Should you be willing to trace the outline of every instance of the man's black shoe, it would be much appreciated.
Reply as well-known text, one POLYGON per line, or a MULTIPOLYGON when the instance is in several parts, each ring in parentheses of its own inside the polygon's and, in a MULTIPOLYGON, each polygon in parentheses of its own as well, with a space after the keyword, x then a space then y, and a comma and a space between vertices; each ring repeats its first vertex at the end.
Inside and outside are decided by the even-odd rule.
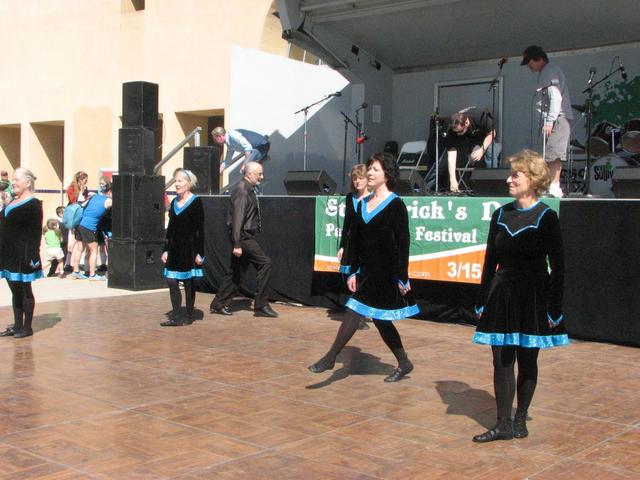
POLYGON ((256 308, 254 314, 255 316, 264 317, 274 318, 278 317, 278 314, 269 306, 271 305, 266 305, 261 308, 257 309, 256 308))
POLYGON ((210 313, 222 315, 226 316, 230 316, 233 315, 228 306, 224 306, 220 308, 216 308, 212 307, 210 309, 210 313))

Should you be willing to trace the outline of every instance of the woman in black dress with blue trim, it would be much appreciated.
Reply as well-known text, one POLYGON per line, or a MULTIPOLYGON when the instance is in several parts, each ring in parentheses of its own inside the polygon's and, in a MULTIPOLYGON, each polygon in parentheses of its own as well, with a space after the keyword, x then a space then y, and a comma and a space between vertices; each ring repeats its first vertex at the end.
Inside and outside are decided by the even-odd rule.
POLYGON ((17 168, 14 173, 12 184, 15 198, 0 212, 0 278, 6 278, 12 294, 12 303, 15 323, 4 331, 0 335, 21 338, 33 335, 32 322, 35 305, 31 282, 44 276, 40 256, 40 249, 43 215, 42 202, 33 196, 36 178, 31 171, 23 168, 17 168))
POLYGON ((408 277, 409 248, 410 240, 407 209, 404 203, 392 190, 399 175, 394 155, 382 153, 371 156, 367 163, 367 186, 373 192, 359 203, 357 213, 349 229, 349 239, 346 252, 351 274, 346 284, 353 294, 346 304, 347 309, 351 311, 341 324, 334 342, 327 354, 308 368, 312 373, 320 373, 334 367, 336 357, 357 330, 360 320, 357 314, 371 317, 383 340, 393 353, 399 365, 384 381, 396 382, 414 369, 404 350, 400 336, 392 322, 418 314, 419 310, 413 298, 408 277))
MULTIPOLYGON (((337 257, 340 262, 340 271, 342 274, 349 275, 350 271, 349 261, 345 252, 348 243, 349 233, 353 220, 357 214, 358 206, 363 199, 370 194, 367 185, 367 168, 365 164, 357 164, 352 167, 350 174, 352 191, 347 194, 345 200, 345 210, 342 230, 337 257)), ((359 329, 363 330, 369 328, 364 317, 360 317, 359 329)))
POLYGON ((494 372, 494 385, 497 407, 497 425, 487 432, 475 436, 473 440, 480 443, 528 436, 526 422, 527 414, 537 383, 537 358, 540 349, 569 344, 561 307, 563 292, 564 262, 562 240, 557 213, 538 198, 550 185, 549 171, 542 157, 535 152, 526 150, 509 158, 511 173, 507 180, 510 195, 516 200, 497 209, 491 219, 478 305, 475 312, 479 315, 477 330, 473 338, 474 343, 492 345, 494 372), (517 392, 517 406, 514 421, 511 417, 513 400, 517 392), (519 364, 517 381, 514 374, 515 361, 519 364))
POLYGON ((196 292, 195 281, 203 276, 204 250, 204 212, 201 199, 192 193, 191 189, 197 184, 197 177, 189 170, 179 168, 174 173, 175 187, 177 195, 171 203, 169 213, 169 222, 166 233, 165 250, 162 255, 162 259, 165 263, 164 274, 169 288, 172 307, 172 311, 167 321, 161 323, 162 326, 179 326, 192 323, 196 292), (182 316, 181 311, 182 297, 179 286, 179 282, 183 283, 185 292, 186 314, 182 316))

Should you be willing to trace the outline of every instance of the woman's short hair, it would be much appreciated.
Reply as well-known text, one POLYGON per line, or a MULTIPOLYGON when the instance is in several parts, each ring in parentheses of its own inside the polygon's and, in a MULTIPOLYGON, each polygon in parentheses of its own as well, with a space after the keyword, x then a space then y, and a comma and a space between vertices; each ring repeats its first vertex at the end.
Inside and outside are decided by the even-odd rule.
POLYGON ((350 172, 351 186, 352 191, 355 191, 353 184, 353 181, 358 178, 366 178, 367 166, 364 164, 357 164, 352 167, 352 168, 350 172))
POLYGON ((29 169, 20 167, 14 171, 14 176, 20 176, 27 180, 28 184, 28 190, 32 193, 35 189, 35 183, 36 177, 29 169))
POLYGON ((379 162, 385 175, 387 188, 391 190, 395 189, 396 182, 399 175, 399 169, 397 165, 395 156, 386 152, 380 152, 372 155, 368 160, 366 164, 368 169, 375 161, 379 162))
POLYGON ((174 179, 178 174, 184 175, 182 176, 186 179, 190 186, 189 189, 190 190, 197 186, 197 184, 198 180, 196 175, 191 171, 187 169, 182 168, 178 168, 174 171, 173 176, 174 179))
POLYGON ((551 182, 550 173, 546 163, 540 154, 534 151, 525 149, 510 156, 508 159, 511 169, 515 171, 520 171, 526 174, 531 181, 533 189, 538 197, 546 192, 551 182))

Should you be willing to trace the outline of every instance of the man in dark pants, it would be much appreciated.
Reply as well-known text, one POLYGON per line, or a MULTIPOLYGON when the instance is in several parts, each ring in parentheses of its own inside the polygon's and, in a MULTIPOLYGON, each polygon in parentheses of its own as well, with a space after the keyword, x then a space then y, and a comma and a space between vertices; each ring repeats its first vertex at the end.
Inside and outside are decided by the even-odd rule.
POLYGON ((263 166, 256 162, 249 162, 246 167, 244 177, 235 187, 231 194, 227 217, 227 224, 230 230, 231 241, 233 246, 230 264, 231 270, 226 273, 218 292, 211 304, 210 309, 211 313, 226 315, 232 315, 229 306, 245 276, 249 265, 253 265, 256 270, 257 285, 255 294, 254 307, 256 316, 277 317, 277 313, 270 307, 266 294, 266 288, 268 284, 272 265, 271 259, 265 254, 256 239, 255 234, 260 231, 261 225, 260 211, 255 187, 263 180, 263 166))

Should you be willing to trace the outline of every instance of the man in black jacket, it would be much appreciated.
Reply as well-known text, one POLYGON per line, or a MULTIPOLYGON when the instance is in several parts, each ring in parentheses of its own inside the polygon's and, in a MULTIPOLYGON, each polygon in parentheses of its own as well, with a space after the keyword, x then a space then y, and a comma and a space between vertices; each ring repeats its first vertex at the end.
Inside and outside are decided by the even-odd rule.
POLYGON ((249 265, 253 265, 257 272, 256 277, 257 283, 254 302, 255 316, 277 317, 277 313, 270 307, 266 294, 266 288, 268 284, 272 265, 271 259, 266 255, 258 243, 255 236, 261 229, 261 220, 258 199, 256 193, 256 187, 263 179, 263 166, 256 162, 249 162, 246 167, 244 178, 236 185, 231 194, 227 215, 227 224, 229 228, 233 248, 230 262, 231 270, 226 273, 218 292, 210 307, 210 312, 225 315, 232 315, 229 306, 245 276, 249 265))

